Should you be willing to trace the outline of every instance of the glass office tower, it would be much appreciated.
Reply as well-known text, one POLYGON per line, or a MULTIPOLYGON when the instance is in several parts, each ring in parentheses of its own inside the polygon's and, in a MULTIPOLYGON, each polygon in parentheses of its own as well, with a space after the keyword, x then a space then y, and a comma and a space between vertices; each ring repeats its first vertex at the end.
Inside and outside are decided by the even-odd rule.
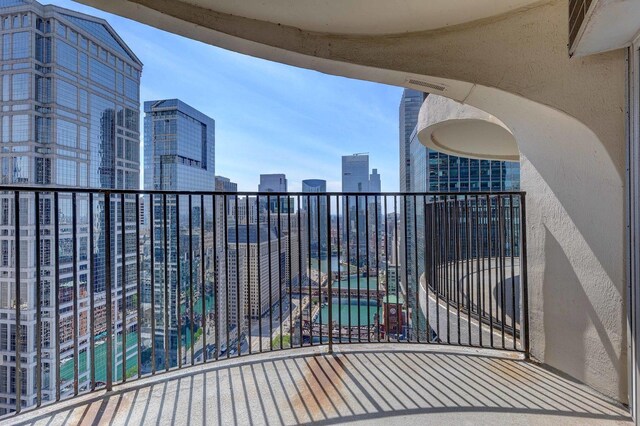
MULTIPOLYGON (((145 161, 147 165, 145 176, 145 190, 196 191, 216 191, 216 184, 214 163, 215 157, 215 120, 178 99, 168 99, 144 102, 145 150, 145 161)), ((156 368, 178 365, 178 347, 187 345, 187 329, 179 330, 179 317, 187 309, 177 302, 185 286, 180 270, 189 272, 188 255, 188 233, 189 221, 188 198, 171 195, 164 197, 154 197, 153 203, 154 261, 154 287, 156 327, 154 339, 156 368), (165 224, 167 228, 165 245, 163 230, 165 224)), ((192 199, 192 222, 202 213, 199 199, 192 199)), ((194 256, 199 256, 199 237, 194 237, 195 245, 191 246, 194 256)), ((197 220, 194 224, 194 232, 200 232, 197 220)), ((193 271, 195 277, 201 276, 197 271, 193 271)), ((198 268, 204 265, 200 261, 198 268)))
MULTIPOLYGON (((0 182, 5 187, 12 185, 139 189, 139 87, 142 64, 106 21, 55 6, 44 6, 32 0, 5 0, 0 3, 2 117, 1 121, 0 182)), ((34 194, 22 193, 20 200, 20 222, 22 255, 21 300, 15 301, 15 254, 11 248, 15 226, 12 193, 0 193, 0 253, 2 278, 0 282, 0 351, 4 360, 0 366, 0 415, 15 409, 18 398, 22 407, 32 406, 37 401, 35 356, 38 344, 42 352, 42 401, 48 401, 73 393, 76 370, 79 392, 90 387, 89 366, 96 362, 96 381, 103 380, 106 367, 97 360, 91 360, 88 348, 92 339, 102 350, 96 351, 96 357, 105 355, 103 341, 108 331, 106 327, 104 235, 110 231, 116 240, 126 231, 127 248, 123 254, 112 244, 114 343, 119 342, 123 333, 138 328, 135 322, 122 323, 121 289, 135 287, 135 280, 121 281, 123 265, 128 277, 135 274, 136 245, 129 224, 135 224, 135 213, 112 223, 110 229, 96 229, 94 233, 94 264, 89 257, 88 196, 78 194, 74 212, 71 195, 60 195, 57 207, 52 196, 43 193, 36 207, 34 194), (16 396, 15 329, 15 303, 21 306, 21 396, 16 396), (35 242, 35 219, 41 223, 41 287, 36 289, 36 265, 32 255, 35 242), (36 294, 39 290, 42 299, 41 320, 37 325, 36 294), (89 313, 89 296, 93 292, 96 308, 89 313), (76 215, 78 232, 72 234, 71 220, 76 215), (58 244, 52 238, 56 221, 59 233, 58 244), (37 206, 39 217, 33 217, 37 206), (41 327, 40 339, 35 333, 41 327)), ((101 217, 105 210, 103 198, 96 197, 93 213, 101 217)), ((122 358, 114 353, 114 377, 121 377, 122 358)), ((121 200, 113 198, 110 204, 113 211, 119 211, 121 200)), ((135 199, 125 198, 125 204, 135 205, 135 199)), ((128 295, 124 305, 132 303, 128 295)))
MULTIPOLYGON (((308 199, 305 195, 302 199, 302 209, 309 215, 310 227, 310 248, 312 257, 325 258, 330 247, 327 242, 327 201, 326 196, 316 196, 310 195, 308 199)), ((311 194, 318 193, 326 193, 326 180, 316 179, 308 179, 302 181, 302 192, 311 194)))

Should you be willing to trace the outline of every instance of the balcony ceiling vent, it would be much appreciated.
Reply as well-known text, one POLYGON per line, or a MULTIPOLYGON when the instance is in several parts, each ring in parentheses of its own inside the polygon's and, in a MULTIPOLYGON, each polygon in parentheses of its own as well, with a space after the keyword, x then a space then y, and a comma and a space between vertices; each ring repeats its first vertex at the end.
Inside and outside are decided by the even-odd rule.
POLYGON ((446 86, 442 85, 443 84, 431 83, 414 79, 408 79, 407 82, 408 84, 422 88, 431 89, 428 91, 434 90, 439 92, 443 92, 446 90, 446 86))

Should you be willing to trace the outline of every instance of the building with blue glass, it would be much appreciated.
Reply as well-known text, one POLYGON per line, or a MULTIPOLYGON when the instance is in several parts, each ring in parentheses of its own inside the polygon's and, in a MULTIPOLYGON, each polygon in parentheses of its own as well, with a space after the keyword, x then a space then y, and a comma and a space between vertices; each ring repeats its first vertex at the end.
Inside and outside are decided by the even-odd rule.
POLYGON ((329 246, 327 239, 327 200, 326 195, 322 196, 315 196, 312 194, 326 193, 326 180, 316 179, 308 179, 302 181, 302 192, 310 195, 302 197, 302 210, 307 214, 310 225, 309 231, 311 256, 321 258, 326 257, 329 246))
MULTIPOLYGON (((144 141, 146 170, 145 177, 145 190, 193 191, 216 191, 215 162, 215 120, 178 99, 151 100, 144 103, 144 120, 145 132, 144 141)), ((157 327, 154 338, 156 368, 178 365, 179 345, 184 345, 185 336, 179 333, 179 318, 182 312, 179 300, 182 291, 180 269, 189 271, 187 241, 177 241, 178 235, 187 235, 189 211, 186 197, 180 205, 180 197, 170 195, 165 198, 155 197, 152 204, 154 221, 152 225, 155 238, 154 279, 155 314, 157 327), (168 243, 163 244, 163 226, 167 226, 168 243), (178 232, 183 226, 187 232, 178 232), (165 360, 165 352, 170 358, 165 360)), ((192 200, 192 218, 201 215, 199 200, 192 200)))
MULTIPOLYGON (((0 185, 22 185, 112 189, 138 189, 140 167, 139 91, 142 63, 106 21, 52 5, 42 5, 32 0, 5 0, 0 3, 2 106, 0 136, 3 146, 0 156, 0 185)), ((135 224, 135 199, 125 198, 127 215, 108 229, 94 230, 94 263, 89 256, 88 196, 78 193, 74 212, 71 196, 60 195, 57 207, 52 197, 42 194, 39 206, 41 231, 40 290, 42 309, 36 315, 36 266, 33 258, 22 269, 21 329, 23 359, 31 360, 40 349, 43 361, 41 366, 42 401, 49 401, 73 393, 76 373, 78 389, 90 387, 90 365, 101 360, 91 360, 88 349, 92 339, 99 346, 106 335, 105 272, 105 234, 110 231, 119 240, 125 231, 127 243, 133 234, 126 231, 135 224), (70 222, 74 213, 81 219, 74 239, 70 222), (53 240, 56 213, 59 236, 58 245, 53 240), (95 308, 90 312, 90 292, 95 296, 95 308), (36 337, 39 325, 42 332, 36 337)), ((112 246, 111 259, 112 283, 119 289, 112 292, 115 324, 114 342, 120 341, 123 331, 135 330, 139 325, 134 322, 122 323, 122 290, 135 288, 135 280, 120 281, 117 271, 124 266, 127 277, 135 273, 137 244, 126 245, 124 253, 112 246)), ((5 355, 0 370, 0 415, 15 409, 16 358, 5 355)), ((15 316, 9 313, 17 300, 0 297, 0 352, 10 351, 15 334, 15 316)), ((22 407, 33 406, 37 402, 36 386, 38 367, 31 361, 23 361, 21 367, 22 407)), ((7 228, 0 240, 3 274, 13 280, 15 260, 9 241, 13 238, 7 228)), ((12 225, 12 197, 0 196, 2 225, 12 225)), ((34 194, 24 194, 21 198, 21 211, 33 211, 36 207, 34 194)), ((33 244, 34 224, 20 224, 25 236, 24 247, 33 244)), ((93 206, 96 215, 104 216, 105 202, 97 197, 93 206)), ((122 358, 114 356, 114 376, 121 372, 122 358)), ((118 211, 122 198, 110 202, 112 211, 118 211)), ((8 294, 8 280, 0 283, 0 293, 8 294)), ((103 367, 96 369, 96 377, 105 374, 103 367)))

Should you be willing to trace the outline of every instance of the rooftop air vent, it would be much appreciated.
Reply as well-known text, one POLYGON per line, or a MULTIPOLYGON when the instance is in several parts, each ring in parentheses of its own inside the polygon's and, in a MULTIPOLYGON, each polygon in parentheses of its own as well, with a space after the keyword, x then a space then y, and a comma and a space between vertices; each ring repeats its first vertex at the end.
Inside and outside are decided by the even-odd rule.
POLYGON ((419 86, 419 87, 433 90, 441 92, 443 92, 446 90, 446 86, 442 85, 443 84, 431 83, 414 79, 409 79, 408 78, 407 83, 414 86, 419 86))

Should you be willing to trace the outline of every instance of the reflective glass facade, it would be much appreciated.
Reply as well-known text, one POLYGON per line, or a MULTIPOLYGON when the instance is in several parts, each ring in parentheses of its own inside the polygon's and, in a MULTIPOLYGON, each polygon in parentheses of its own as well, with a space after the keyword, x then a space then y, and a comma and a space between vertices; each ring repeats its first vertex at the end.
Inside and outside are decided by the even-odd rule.
MULTIPOLYGON (((145 148, 145 164, 150 165, 146 168, 145 179, 145 189, 156 190, 173 190, 216 191, 216 182, 214 165, 215 155, 215 120, 177 99, 168 99, 144 102, 145 148)), ((156 368, 163 368, 166 361, 170 366, 178 365, 178 318, 181 308, 178 303, 178 296, 181 292, 178 274, 178 261, 183 270, 188 270, 188 264, 184 263, 188 253, 187 243, 178 240, 178 230, 183 226, 188 226, 188 206, 183 196, 183 204, 176 196, 168 196, 165 201, 159 197, 155 197, 152 205, 154 217, 153 229, 155 240, 154 253, 155 271, 153 295, 156 299, 156 309, 155 314, 157 327, 154 342, 156 349, 156 368), (167 222, 167 252, 163 241, 163 228, 165 215, 167 222), (167 320, 168 335, 165 336, 164 325, 167 320), (164 356, 167 344, 168 361, 164 356), (170 291, 165 300, 165 288, 170 291), (166 299, 169 305, 164 307, 166 299)), ((201 209, 197 199, 192 207, 195 211, 201 209)), ((180 345, 185 345, 184 338, 180 345)), ((180 235, 188 235, 183 231, 180 235)))
MULTIPOLYGON (((139 188, 140 157, 139 86, 142 64, 105 21, 52 6, 43 6, 36 2, 14 0, 0 2, 1 111, 0 128, 0 185, 51 185, 69 187, 116 188, 139 188)), ((104 236, 107 231, 121 241, 124 232, 129 243, 124 254, 114 244, 111 257, 114 287, 123 288, 121 268, 126 268, 124 287, 135 286, 135 244, 129 224, 136 222, 128 207, 125 217, 111 223, 111 229, 94 230, 94 264, 89 263, 89 201, 87 196, 78 196, 74 212, 71 197, 61 196, 56 210, 53 198, 43 195, 40 200, 41 245, 43 356, 46 360, 42 367, 43 401, 55 399, 54 385, 59 375, 61 397, 73 392, 73 378, 59 372, 61 365, 78 363, 78 387, 85 390, 89 385, 89 357, 86 352, 91 338, 99 345, 105 331, 105 267, 104 236), (89 336, 88 291, 95 291, 97 303, 94 311, 96 336, 89 336), (53 234, 56 212, 61 243, 54 248, 49 236, 53 234), (74 235, 69 224, 75 213, 80 225, 74 235), (57 301, 53 289, 56 270, 59 274, 59 291, 57 301), (74 241, 78 249, 75 272, 72 263, 74 241), (78 358, 74 359, 73 338, 78 338, 78 358), (53 350, 57 341, 61 347, 58 361, 53 350), (77 292, 74 292, 73 272, 77 275, 77 292), (79 307, 75 314, 70 307, 74 301, 79 307), (60 320, 55 324, 56 308, 60 320)), ((23 317, 22 405, 26 407, 35 404, 36 367, 28 361, 35 352, 35 260, 29 258, 23 269, 22 311, 23 317)), ((12 302, 3 296, 14 284, 13 254, 8 251, 0 283, 0 352, 6 361, 10 359, 9 335, 1 331, 15 328, 15 318, 9 314, 12 302)), ((0 415, 15 408, 15 363, 6 362, 0 366, 0 415)), ((0 195, 0 205, 6 206, 3 235, 13 235, 12 195, 0 195)), ((26 215, 19 222, 25 237, 23 245, 31 250, 34 243, 35 219, 26 215)), ((35 210, 34 195, 25 193, 20 200, 24 212, 35 210)), ((114 318, 121 317, 121 293, 113 291, 114 318)), ((97 197, 93 206, 95 215, 104 215, 105 202, 97 197)), ((118 324, 115 339, 119 338, 123 329, 135 329, 137 324, 118 324)), ((120 210, 120 200, 110 202, 113 212, 120 210)), ((115 370, 121 369, 121 360, 115 359, 115 370)), ((0 250, 7 245, 0 235, 0 250)), ((134 205, 132 200, 124 199, 127 207, 134 205)), ((124 306, 133 304, 128 295, 124 306)))

